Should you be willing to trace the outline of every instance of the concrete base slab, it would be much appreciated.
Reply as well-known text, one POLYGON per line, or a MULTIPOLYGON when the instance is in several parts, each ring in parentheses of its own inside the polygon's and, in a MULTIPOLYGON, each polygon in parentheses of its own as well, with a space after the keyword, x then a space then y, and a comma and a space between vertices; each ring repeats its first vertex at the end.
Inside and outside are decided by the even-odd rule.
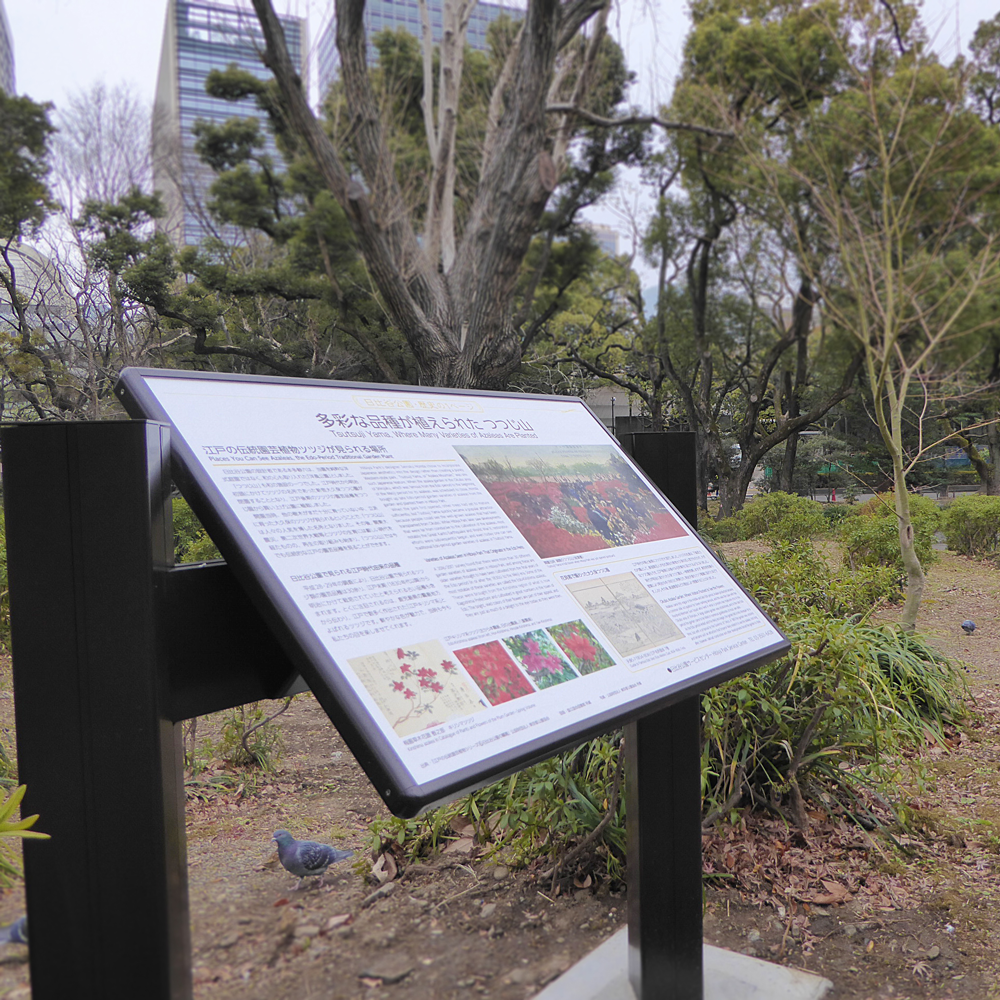
MULTIPOLYGON (((834 985, 827 979, 705 944, 704 949, 705 1000, 820 1000, 834 985)), ((628 980, 627 945, 627 928, 623 928, 537 995, 535 1000, 637 1000, 628 980)))

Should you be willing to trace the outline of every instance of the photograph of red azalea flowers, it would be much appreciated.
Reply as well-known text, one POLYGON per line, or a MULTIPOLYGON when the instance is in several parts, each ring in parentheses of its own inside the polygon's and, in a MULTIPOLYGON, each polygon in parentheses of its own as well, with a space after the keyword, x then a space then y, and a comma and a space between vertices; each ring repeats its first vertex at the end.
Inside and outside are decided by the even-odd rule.
POLYGON ((613 446, 546 446, 524 445, 498 446, 461 446, 455 449, 541 559, 683 536, 685 529, 613 446))
POLYGON ((534 692, 534 687, 512 659, 502 642, 496 640, 455 651, 455 655, 492 705, 497 705, 534 692))
POLYGON ((544 630, 535 630, 530 632, 503 639, 504 643, 520 663, 540 690, 577 678, 579 675, 561 655, 549 636, 544 630))
POLYGON ((579 620, 550 627, 546 630, 580 674, 587 675, 614 665, 615 661, 606 651, 583 621, 579 620))

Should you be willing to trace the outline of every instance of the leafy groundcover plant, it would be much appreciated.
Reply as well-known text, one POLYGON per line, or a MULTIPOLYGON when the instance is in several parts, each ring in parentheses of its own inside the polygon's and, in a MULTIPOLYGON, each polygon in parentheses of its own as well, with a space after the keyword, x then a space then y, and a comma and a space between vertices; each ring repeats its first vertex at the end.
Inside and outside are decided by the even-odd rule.
POLYGON ((12 816, 19 807, 26 789, 25 785, 20 785, 7 794, 0 804, 0 885, 10 886, 14 880, 24 877, 10 842, 12 838, 27 839, 48 839, 50 835, 30 829, 38 819, 38 814, 18 820, 12 820, 12 816))

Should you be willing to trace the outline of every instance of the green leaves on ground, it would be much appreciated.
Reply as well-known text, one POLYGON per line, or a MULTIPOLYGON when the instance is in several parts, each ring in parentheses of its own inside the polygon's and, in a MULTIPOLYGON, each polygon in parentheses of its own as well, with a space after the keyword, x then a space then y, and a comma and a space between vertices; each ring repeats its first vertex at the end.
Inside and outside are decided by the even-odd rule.
POLYGON ((30 839, 49 839, 49 835, 35 830, 30 829, 38 818, 37 814, 18 820, 10 819, 20 805, 27 786, 20 785, 7 794, 0 805, 0 885, 10 886, 13 880, 22 878, 23 874, 18 863, 10 838, 30 839))

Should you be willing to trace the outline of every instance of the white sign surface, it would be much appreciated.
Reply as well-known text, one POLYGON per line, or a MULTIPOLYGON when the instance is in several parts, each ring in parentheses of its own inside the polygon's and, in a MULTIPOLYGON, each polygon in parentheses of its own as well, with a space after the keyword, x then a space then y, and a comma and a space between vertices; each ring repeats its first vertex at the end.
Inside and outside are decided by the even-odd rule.
POLYGON ((784 645, 784 638, 622 451, 584 404, 571 398, 460 393, 327 383, 170 377, 143 369, 142 380, 200 467, 329 658, 316 669, 340 673, 416 786, 515 751, 527 741, 551 739, 589 719, 617 712, 732 663, 750 661, 784 645))

